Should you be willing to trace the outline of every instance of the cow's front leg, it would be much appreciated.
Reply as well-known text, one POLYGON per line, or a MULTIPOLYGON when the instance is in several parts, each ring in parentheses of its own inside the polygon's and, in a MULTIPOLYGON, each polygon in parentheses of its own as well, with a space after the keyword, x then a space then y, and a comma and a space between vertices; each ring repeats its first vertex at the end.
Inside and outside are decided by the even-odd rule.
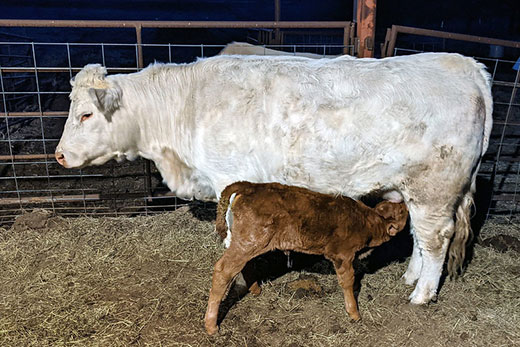
POLYGON ((413 238, 414 242, 413 247, 413 251, 406 271, 402 277, 407 285, 412 285, 419 279, 422 267, 422 263, 423 261, 420 247, 419 247, 413 226, 411 226, 411 231, 413 238))
MULTIPOLYGON (((449 208, 445 213, 441 213, 436 209, 429 210, 425 208, 411 207, 410 214, 414 227, 417 244, 414 248, 418 248, 422 261, 420 273, 416 286, 414 290, 409 297, 411 303, 416 304, 426 304, 436 297, 439 283, 446 254, 450 239, 454 231, 454 226, 453 215, 449 213, 449 208), (427 212, 432 210, 432 214, 427 212)), ((411 266, 418 266, 418 264, 414 264, 411 266)))

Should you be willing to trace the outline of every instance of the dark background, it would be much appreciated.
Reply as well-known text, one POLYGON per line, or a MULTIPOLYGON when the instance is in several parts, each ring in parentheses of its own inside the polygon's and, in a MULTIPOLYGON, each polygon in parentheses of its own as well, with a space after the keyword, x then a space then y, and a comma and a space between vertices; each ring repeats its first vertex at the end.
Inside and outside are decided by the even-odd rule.
MULTIPOLYGON (((7 19, 75 19, 98 20, 213 20, 270 21, 274 20, 274 1, 234 0, 153 0, 149 1, 139 0, 114 0, 96 1, 74 0, 69 1, 3 0, 0 4, 0 18, 7 19)), ((383 41, 386 28, 394 24, 512 40, 520 40, 520 0, 491 1, 487 0, 440 1, 379 0, 377 4, 376 39, 376 47, 383 41)), ((281 21, 340 21, 353 19, 353 1, 349 0, 281 0, 281 21)), ((225 30, 214 30, 210 32, 201 30, 189 34, 175 35, 178 39, 168 39, 172 44, 176 41, 208 43, 222 43, 242 39, 240 31, 232 33, 225 30)), ((0 33, 13 33, 31 39, 45 41, 49 36, 63 35, 63 29, 59 32, 52 29, 41 30, 0 28, 0 33)), ((67 39, 74 41, 93 41, 93 35, 91 30, 88 36, 78 36, 67 39)), ((111 35, 105 32, 104 41, 120 40, 117 34, 111 35)), ((161 36, 158 41, 165 40, 161 36)), ((75 31, 69 30, 71 34, 75 31)))

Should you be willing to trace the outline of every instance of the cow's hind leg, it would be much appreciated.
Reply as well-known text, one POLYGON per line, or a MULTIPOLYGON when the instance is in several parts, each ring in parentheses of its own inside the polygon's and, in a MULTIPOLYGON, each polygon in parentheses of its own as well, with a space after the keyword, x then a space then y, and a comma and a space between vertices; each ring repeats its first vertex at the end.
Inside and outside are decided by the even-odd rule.
MULTIPOLYGON (((425 205, 418 205, 410 202, 409 206, 410 216, 415 234, 416 243, 415 247, 422 262, 420 266, 420 272, 415 289, 410 296, 411 303, 416 304, 425 304, 436 297, 440 278, 449 243, 454 231, 454 222, 453 209, 451 204, 436 207, 425 205)), ((414 275, 418 268, 417 257, 412 265, 414 275)))

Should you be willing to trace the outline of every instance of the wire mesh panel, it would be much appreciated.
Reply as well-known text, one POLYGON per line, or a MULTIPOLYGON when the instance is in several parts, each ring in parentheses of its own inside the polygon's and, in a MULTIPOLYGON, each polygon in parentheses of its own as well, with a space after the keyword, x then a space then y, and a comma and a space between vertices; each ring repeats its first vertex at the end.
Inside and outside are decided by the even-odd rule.
MULTIPOLYGON (((48 208, 61 215, 95 215, 146 214, 176 207, 187 202, 170 195, 153 163, 141 159, 131 162, 116 163, 112 161, 102 166, 79 169, 64 169, 54 159, 55 148, 59 141, 67 116, 70 102, 68 96, 71 90, 69 80, 87 63, 98 63, 106 66, 109 74, 134 72, 155 61, 181 63, 192 61, 199 57, 208 57, 218 53, 225 45, 189 44, 151 44, 123 43, 23 42, 13 40, 0 42, 0 224, 12 222, 17 214, 36 208, 48 208)), ((342 54, 345 45, 292 45, 268 46, 264 48, 281 50, 295 54, 299 52, 311 52, 317 54, 342 54)))
POLYGON ((137 71, 136 45, 48 43, 0 42, 1 51, 19 52, 14 60, 9 54, 0 56, 0 82, 2 95, 1 106, 4 115, 0 120, 0 179, 1 189, 0 203, 1 207, 0 222, 7 222, 22 211, 38 207, 46 207, 62 214, 109 214, 131 213, 135 211, 147 211, 147 202, 143 197, 150 195, 145 188, 148 178, 143 160, 134 163, 114 164, 77 170, 63 169, 54 159, 54 150, 60 138, 69 105, 70 80, 85 62, 96 62, 117 68, 117 71, 137 71), (108 65, 107 59, 115 50, 121 58, 114 65, 108 65))

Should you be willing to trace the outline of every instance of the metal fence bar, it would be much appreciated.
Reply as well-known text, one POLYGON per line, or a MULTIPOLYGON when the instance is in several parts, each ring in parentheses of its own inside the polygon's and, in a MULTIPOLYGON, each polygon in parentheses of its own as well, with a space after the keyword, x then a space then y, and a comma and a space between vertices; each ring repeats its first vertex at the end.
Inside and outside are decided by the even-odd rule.
MULTIPOLYGON (((36 91, 32 92, 28 91, 14 92, 9 92, 5 91, 7 92, 3 92, 3 94, 8 95, 54 95, 67 95, 71 92, 62 92, 58 91, 50 92, 40 92, 36 91)), ((37 69, 33 69, 35 68, 31 69, 35 72, 37 72, 37 69)))
POLYGON ((332 28, 343 29, 346 25, 350 25, 350 22, 338 21, 122 21, 116 20, 112 21, 102 20, 32 20, 2 19, 0 22, 0 27, 52 27, 63 28, 67 27, 80 28, 134 28, 138 27, 145 28, 168 28, 173 29, 202 28, 212 29, 213 28, 245 29, 250 28, 260 28, 273 29, 277 28, 284 29, 323 29, 332 28))
POLYGON ((350 52, 348 48, 353 42, 353 23, 348 21, 242 21, 107 21, 101 20, 97 21, 91 20, 17 20, 5 19, 0 21, 0 27, 63 27, 84 28, 134 28, 136 31, 137 39, 142 41, 141 34, 142 28, 153 28, 157 29, 161 28, 178 29, 199 28, 216 29, 220 28, 225 29, 249 29, 253 28, 276 29, 342 29, 344 33, 343 37, 344 49, 344 54, 354 54, 354 51, 350 52))
MULTIPOLYGON (((20 209, 23 208, 21 200, 21 196, 19 191, 19 187, 18 180, 16 176, 16 169, 14 163, 15 158, 13 154, 12 147, 12 143, 10 142, 11 136, 10 132, 9 121, 7 117, 5 120, 6 124, 6 128, 7 136, 9 141, 8 144, 12 169, 13 173, 13 177, 15 182, 16 192, 20 209)), ((4 108, 4 112, 8 113, 7 112, 7 101, 6 96, 4 93, 5 89, 4 85, 4 81, 2 72, 0 70, 0 84, 2 93, 2 97, 4 108)))
MULTIPOLYGON (((135 28, 136 32, 136 55, 137 69, 140 70, 144 67, 143 49, 142 34, 142 26, 138 24, 135 28)), ((144 181, 145 189, 149 197, 152 197, 151 170, 150 160, 144 160, 144 168, 145 174, 144 181)), ((145 209, 145 213, 147 214, 147 209, 145 209)), ((116 211, 117 214, 117 208, 116 211)))
POLYGON ((44 154, 29 154, 27 155, 11 154, 9 155, 0 155, 0 160, 12 160, 12 161, 16 160, 37 159, 49 159, 54 158, 54 155, 44 154))
MULTIPOLYGON (((40 119, 40 126, 43 142, 42 146, 45 157, 48 155, 46 147, 45 134, 43 123, 43 117, 40 115, 43 110, 41 99, 40 89, 40 85, 38 75, 38 71, 34 70, 35 76, 37 92, 38 107, 40 114, 39 121, 40 119)), ((35 45, 32 42, 31 46, 34 66, 36 70, 37 65, 35 45)), ((47 183, 50 190, 51 184, 49 176, 50 176, 48 164, 45 164, 45 167, 47 175, 47 183)), ((51 204, 54 213, 54 203, 52 200, 52 191, 50 194, 51 200, 51 204)))
MULTIPOLYGON (((34 179, 51 178, 49 179, 56 178, 77 178, 77 176, 75 175, 59 175, 41 176, 37 175, 33 176, 20 176, 19 174, 18 179, 34 179)), ((90 177, 88 178, 95 177, 104 177, 104 175, 100 174, 86 174, 88 175, 83 175, 83 177, 90 177)), ((14 180, 14 177, 0 177, 0 180, 14 180)))
MULTIPOLYGON (((499 163, 501 158, 501 154, 504 146, 504 141, 509 119, 511 115, 512 108, 512 104, 516 95, 517 87, 520 75, 520 68, 516 73, 514 86, 511 95, 510 100, 505 119, 502 131, 500 137, 499 144, 497 152, 494 163, 493 171, 492 175, 493 181, 497 174, 498 168, 499 163)), ((515 185, 515 191, 512 200, 516 202, 516 191, 517 187, 515 185)), ((491 200, 493 200, 494 191, 492 191, 491 200)), ((489 219, 489 208, 488 210, 487 216, 489 219)), ((511 211, 510 216, 511 218, 512 213, 511 211)), ((515 209, 516 211, 516 204, 515 209)))
MULTIPOLYGON (((45 117, 65 117, 65 119, 68 115, 68 112, 64 111, 57 111, 35 112, 8 112, 4 110, 3 112, 0 112, 0 117, 9 117, 7 118, 21 117, 25 118, 30 117, 37 117, 39 118, 40 116, 45 117)), ((8 94, 2 92, 3 96, 8 94)), ((19 94, 23 94, 25 93, 21 93, 19 94)))
POLYGON ((520 48, 520 42, 470 35, 455 33, 434 30, 410 27, 404 26, 392 25, 388 41, 382 47, 386 47, 386 51, 382 52, 382 56, 392 56, 395 52, 397 36, 400 33, 407 34, 440 38, 485 44, 489 44, 515 48, 520 48))

